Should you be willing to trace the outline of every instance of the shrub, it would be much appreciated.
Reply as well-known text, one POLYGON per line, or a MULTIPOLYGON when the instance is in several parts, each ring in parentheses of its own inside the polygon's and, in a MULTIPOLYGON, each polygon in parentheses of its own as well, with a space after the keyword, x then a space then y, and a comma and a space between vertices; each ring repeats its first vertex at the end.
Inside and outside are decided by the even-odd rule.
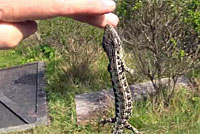
POLYGON ((129 20, 123 21, 121 32, 123 32, 123 36, 124 40, 127 44, 127 48, 131 50, 133 54, 133 57, 136 61, 136 67, 142 76, 151 80, 154 87, 159 95, 156 99, 158 103, 163 102, 159 99, 160 95, 163 100, 164 98, 164 104, 168 104, 171 98, 173 97, 176 83, 179 76, 184 75, 188 72, 196 68, 200 68, 200 44, 199 35, 196 30, 196 24, 194 28, 186 22, 190 21, 188 20, 185 12, 188 7, 187 1, 184 2, 180 0, 179 1, 165 0, 162 1, 158 0, 145 0, 143 1, 138 1, 136 4, 137 6, 130 9, 128 15, 129 20), (168 83, 164 83, 160 80, 164 77, 168 77, 168 83))
POLYGON ((192 0, 188 2, 187 6, 187 10, 184 12, 186 12, 185 21, 188 23, 200 34, 200 1, 198 0, 192 0))

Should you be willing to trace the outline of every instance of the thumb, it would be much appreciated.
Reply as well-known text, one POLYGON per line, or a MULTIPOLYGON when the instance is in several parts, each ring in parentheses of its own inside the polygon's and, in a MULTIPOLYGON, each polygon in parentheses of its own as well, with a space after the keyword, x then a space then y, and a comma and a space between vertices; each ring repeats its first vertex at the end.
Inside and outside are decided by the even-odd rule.
POLYGON ((7 49, 16 47, 22 40, 26 38, 32 34, 37 30, 37 26, 36 22, 32 21, 27 21, 25 22, 21 22, 11 23, 1 22, 0 25, 0 49, 7 49))

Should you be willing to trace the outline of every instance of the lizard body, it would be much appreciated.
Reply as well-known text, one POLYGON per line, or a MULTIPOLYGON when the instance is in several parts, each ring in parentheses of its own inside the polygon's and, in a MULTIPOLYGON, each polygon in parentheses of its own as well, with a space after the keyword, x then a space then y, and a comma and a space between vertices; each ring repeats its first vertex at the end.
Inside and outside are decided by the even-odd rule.
POLYGON ((102 46, 103 44, 103 48, 107 55, 109 60, 108 70, 110 73, 114 93, 115 101, 115 117, 113 118, 102 121, 104 124, 108 122, 113 123, 114 123, 113 131, 112 134, 120 134, 122 133, 124 128, 127 128, 131 130, 135 133, 137 134, 141 134, 138 130, 129 124, 128 121, 130 119, 132 112, 132 95, 127 81, 125 72, 131 70, 127 68, 123 59, 123 49, 122 47, 120 38, 116 30, 110 25, 106 25, 104 32, 103 41, 102 46))

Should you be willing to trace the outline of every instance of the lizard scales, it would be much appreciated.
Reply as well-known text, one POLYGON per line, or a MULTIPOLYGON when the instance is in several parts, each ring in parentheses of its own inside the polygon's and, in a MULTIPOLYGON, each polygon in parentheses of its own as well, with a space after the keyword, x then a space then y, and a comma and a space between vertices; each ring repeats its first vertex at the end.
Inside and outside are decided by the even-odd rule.
POLYGON ((125 72, 128 71, 124 61, 123 58, 123 49, 121 45, 121 41, 119 36, 116 30, 110 25, 106 25, 104 31, 103 41, 102 46, 103 44, 103 48, 107 55, 109 60, 108 71, 110 72, 115 100, 115 117, 110 119, 104 120, 101 122, 104 124, 110 122, 110 123, 114 123, 112 134, 120 134, 122 133, 124 128, 130 129, 131 130, 135 133, 137 134, 141 134, 138 130, 129 124, 128 121, 130 119, 132 111, 132 95, 127 81, 125 72))

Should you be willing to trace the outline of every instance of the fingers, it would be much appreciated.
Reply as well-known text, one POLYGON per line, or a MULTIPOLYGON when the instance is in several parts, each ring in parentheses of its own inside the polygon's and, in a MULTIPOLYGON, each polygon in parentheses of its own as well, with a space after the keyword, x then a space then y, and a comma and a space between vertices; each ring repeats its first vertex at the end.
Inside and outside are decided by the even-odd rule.
POLYGON ((10 21, 8 22, 24 21, 29 20, 44 19, 59 16, 64 16, 83 15, 98 15, 107 13, 112 12, 115 8, 115 3, 111 0, 1 0, 0 3, 0 17, 1 21, 10 21))
POLYGON ((37 26, 36 22, 32 21, 29 21, 25 22, 9 23, 0 22, 0 49, 7 49, 15 47, 19 44, 19 42, 32 34, 37 30, 37 26))
POLYGON ((112 25, 116 25, 118 21, 118 19, 112 15, 108 15, 106 14, 113 12, 116 6, 114 1, 112 0, 1 0, 0 3, 0 21, 9 22, 18 22, 30 20, 46 19, 59 16, 64 16, 74 18, 80 21, 84 22, 100 27, 104 26, 106 22, 107 23, 112 25), (83 16, 85 17, 87 18, 83 18, 83 16))
POLYGON ((56 16, 58 8, 58 6, 56 4, 55 0, 0 0, 0 21, 11 22, 18 22, 30 20, 34 20, 41 19, 50 18, 56 16))
POLYGON ((97 15, 109 13, 114 11, 116 7, 116 5, 114 1, 112 0, 56 0, 60 5, 60 11, 61 15, 67 16, 70 15, 70 16, 75 14, 78 15, 97 15))
POLYGON ((109 24, 113 26, 116 26, 119 20, 117 16, 115 14, 109 13, 104 15, 90 16, 85 16, 79 15, 71 17, 79 21, 83 22, 87 22, 88 24, 103 28, 103 26, 104 28, 106 24, 109 24))

